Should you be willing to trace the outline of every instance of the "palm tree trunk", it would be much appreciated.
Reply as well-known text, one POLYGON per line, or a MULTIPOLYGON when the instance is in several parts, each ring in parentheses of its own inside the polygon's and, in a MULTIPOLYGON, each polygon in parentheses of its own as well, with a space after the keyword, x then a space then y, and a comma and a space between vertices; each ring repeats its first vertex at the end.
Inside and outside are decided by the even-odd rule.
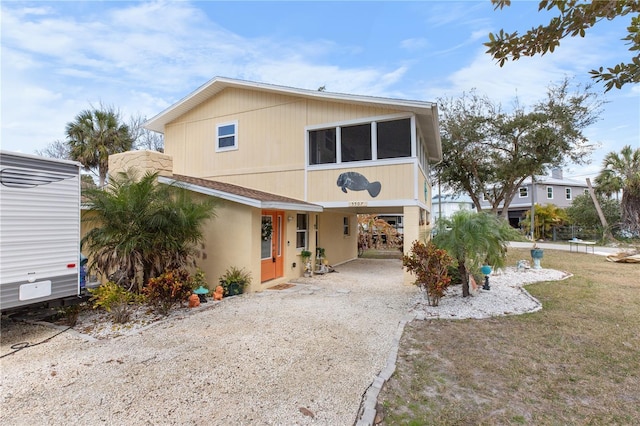
POLYGON ((458 259, 458 271, 461 277, 462 283, 462 289, 463 297, 467 297, 470 296, 469 284, 468 273, 466 266, 463 260, 458 259))
POLYGON ((621 216, 623 228, 631 232, 636 235, 640 234, 640 195, 637 195, 630 190, 623 192, 621 206, 621 216))

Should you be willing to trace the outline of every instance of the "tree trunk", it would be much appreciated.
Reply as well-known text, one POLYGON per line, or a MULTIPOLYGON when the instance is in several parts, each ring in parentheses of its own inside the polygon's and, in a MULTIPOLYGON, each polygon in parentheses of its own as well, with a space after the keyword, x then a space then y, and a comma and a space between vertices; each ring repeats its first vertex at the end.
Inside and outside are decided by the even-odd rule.
POLYGON ((623 192, 621 204, 621 212, 622 228, 631 232, 635 236, 640 235, 640 194, 636 194, 628 190, 623 192))
POLYGON ((458 270, 461 277, 462 283, 462 289, 463 297, 467 297, 470 296, 469 283, 468 274, 466 266, 464 262, 464 260, 459 260, 458 263, 458 270))

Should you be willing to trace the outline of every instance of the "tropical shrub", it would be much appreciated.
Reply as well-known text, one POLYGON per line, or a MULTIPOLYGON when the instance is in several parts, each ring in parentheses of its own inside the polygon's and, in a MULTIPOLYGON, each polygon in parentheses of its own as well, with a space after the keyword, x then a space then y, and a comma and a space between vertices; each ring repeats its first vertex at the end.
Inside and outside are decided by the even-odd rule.
POLYGON ((148 172, 139 180, 134 170, 111 177, 107 188, 88 190, 83 193, 93 213, 86 218, 92 228, 82 240, 82 245, 90 251, 92 262, 90 266, 105 276, 109 276, 118 270, 128 282, 139 292, 145 283, 167 270, 184 268, 193 264, 196 244, 203 239, 202 226, 205 221, 214 216, 215 203, 210 199, 197 201, 191 192, 176 185, 157 184, 158 174, 148 172))
POLYGON ((463 297, 470 296, 468 274, 477 274, 481 264, 491 265, 495 270, 504 266, 509 241, 519 239, 520 235, 507 221, 488 213, 466 211, 462 210, 455 213, 452 217, 444 219, 438 221, 438 231, 433 240, 437 247, 444 249, 457 261, 459 273, 462 280, 463 297))
POLYGON ((195 273, 192 279, 193 281, 193 288, 196 289, 200 287, 208 288, 208 282, 207 282, 205 273, 199 268, 197 268, 195 273))
MULTIPOLYGON (((592 198, 589 194, 584 194, 575 197, 571 206, 566 208, 567 215, 570 223, 577 226, 591 228, 595 228, 600 235, 598 238, 603 238, 606 230, 604 229, 592 198)), ((596 197, 608 225, 612 229, 618 229, 621 219, 621 215, 620 202, 614 198, 609 198, 596 192, 596 197)))
POLYGON ((110 313, 115 323, 125 323, 129 321, 131 313, 130 304, 143 301, 141 297, 125 289, 114 282, 110 281, 94 289, 88 289, 92 296, 89 301, 92 303, 94 309, 100 308, 110 313))
POLYGON ((236 267, 231 267, 225 271, 225 273, 219 279, 219 284, 223 287, 225 296, 231 296, 241 294, 244 292, 245 287, 251 283, 251 274, 243 269, 240 269, 236 267))
MULTIPOLYGON (((550 204, 543 206, 535 203, 534 209, 535 213, 534 218, 534 241, 541 238, 546 239, 551 239, 553 234, 553 228, 557 228, 564 225, 568 220, 567 211, 552 204, 550 204)), ((530 210, 527 210, 523 219, 521 219, 521 226, 526 235, 531 235, 531 214, 530 210)))
POLYGON ((149 280, 143 291, 147 298, 148 302, 155 306, 157 312, 166 316, 174 305, 184 303, 192 293, 194 289, 194 281, 187 271, 183 269, 174 269, 166 271, 159 276, 149 280))
POLYGON ((446 251, 438 248, 431 242, 424 244, 419 241, 414 241, 411 249, 408 255, 403 255, 403 266, 417 277, 414 283, 426 292, 428 302, 430 306, 438 306, 440 300, 452 280, 448 275, 448 267, 452 263, 452 259, 446 251))

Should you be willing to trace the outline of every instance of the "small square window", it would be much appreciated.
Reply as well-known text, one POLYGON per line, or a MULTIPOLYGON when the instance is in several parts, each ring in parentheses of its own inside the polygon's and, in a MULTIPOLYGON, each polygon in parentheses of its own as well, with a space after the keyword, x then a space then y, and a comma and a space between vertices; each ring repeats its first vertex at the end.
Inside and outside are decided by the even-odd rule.
POLYGON ((234 150, 238 149, 237 126, 237 121, 232 123, 228 123, 220 124, 216 126, 216 152, 234 150))
POLYGON ((519 196, 520 198, 524 198, 528 197, 528 187, 520 187, 519 190, 519 196))

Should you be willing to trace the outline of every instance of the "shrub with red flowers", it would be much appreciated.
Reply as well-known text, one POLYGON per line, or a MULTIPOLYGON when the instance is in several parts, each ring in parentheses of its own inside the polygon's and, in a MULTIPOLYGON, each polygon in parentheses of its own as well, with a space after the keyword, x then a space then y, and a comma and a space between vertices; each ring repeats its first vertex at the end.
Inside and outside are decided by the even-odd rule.
POLYGON ((419 241, 414 241, 409 255, 403 255, 403 266, 417 278, 414 284, 426 291, 428 302, 430 306, 438 306, 440 299, 444 294, 452 279, 448 276, 448 266, 452 264, 452 259, 446 250, 439 249, 431 242, 424 244, 419 241))
POLYGON ((142 289, 143 293, 147 296, 147 300, 156 307, 156 310, 163 315, 167 315, 174 305, 185 303, 195 287, 193 279, 188 272, 182 269, 175 269, 166 271, 158 277, 152 278, 148 281, 147 286, 142 289))

